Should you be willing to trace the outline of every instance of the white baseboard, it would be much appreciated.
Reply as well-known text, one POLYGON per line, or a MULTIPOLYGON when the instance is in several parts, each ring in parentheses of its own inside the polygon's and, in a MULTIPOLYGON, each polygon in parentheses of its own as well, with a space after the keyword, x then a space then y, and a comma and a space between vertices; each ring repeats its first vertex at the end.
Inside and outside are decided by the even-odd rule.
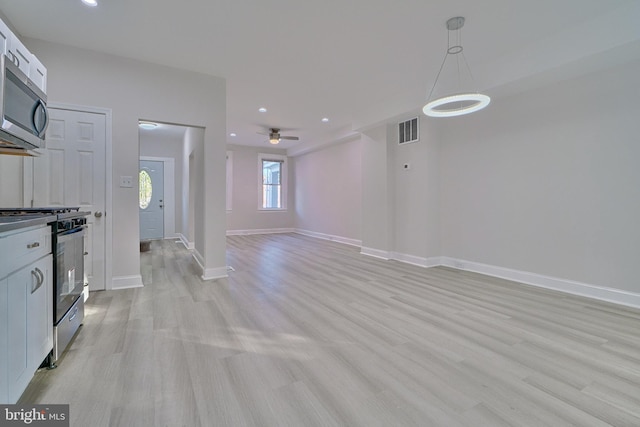
POLYGON ((441 257, 440 265, 462 270, 475 272, 491 276, 531 285, 563 292, 632 307, 636 308, 640 308, 640 294, 627 291, 588 284, 570 280, 552 277, 529 272, 490 265, 458 259, 447 257, 441 257))
POLYGON ((566 279, 557 278, 529 272, 448 257, 442 256, 426 258, 394 252, 390 252, 377 249, 362 247, 361 254, 387 260, 391 259, 410 264, 425 267, 444 266, 460 270, 475 272, 516 282, 554 290, 636 308, 640 308, 640 294, 627 291, 588 284, 566 279))
POLYGON ((193 250, 195 247, 194 242, 190 242, 187 238, 187 237, 180 233, 178 233, 178 237, 181 243, 189 250, 193 250))
POLYGON ((120 276, 112 278, 111 286, 111 290, 115 290, 135 288, 143 287, 143 284, 141 275, 132 275, 128 276, 120 276))
POLYGON ((228 270, 227 265, 223 267, 211 268, 207 269, 203 269, 203 273, 201 277, 204 281, 219 279, 228 277, 228 270))
POLYGON ((195 248, 192 252, 192 255, 196 262, 199 266, 202 272, 201 278, 204 280, 213 280, 228 277, 227 271, 227 266, 222 267, 210 268, 204 268, 204 260, 202 256, 195 248))
MULTIPOLYGON (((547 276, 539 274, 442 256, 425 258, 412 255, 366 247, 361 247, 360 254, 386 260, 391 259, 410 264, 427 268, 439 266, 444 266, 462 270, 475 272, 512 281, 554 290, 636 308, 640 308, 640 294, 632 292, 588 284, 575 281, 547 276)), ((355 240, 299 229, 276 229, 285 231, 277 231, 273 230, 228 230, 226 235, 275 233, 279 232, 294 232, 312 237, 358 246, 362 243, 355 240)), ((227 274, 218 268, 214 274, 227 274)))
POLYGON ((402 253, 392 252, 390 255, 390 259, 396 260, 402 262, 418 266, 425 267, 432 267, 436 266, 441 265, 441 257, 432 257, 426 258, 402 253))
POLYGON ((387 260, 391 259, 391 254, 390 252, 372 248, 365 247, 361 247, 361 251, 360 252, 361 254, 385 260, 387 260))
POLYGON ((334 235, 332 235, 307 230, 299 229, 295 229, 295 233, 301 234, 303 235, 321 239, 325 240, 334 241, 345 244, 353 246, 361 246, 363 241, 334 235))
POLYGON ((227 230, 226 233, 227 236, 238 235, 246 235, 267 234, 290 233, 296 232, 294 228, 275 228, 271 229, 258 229, 236 230, 227 230))

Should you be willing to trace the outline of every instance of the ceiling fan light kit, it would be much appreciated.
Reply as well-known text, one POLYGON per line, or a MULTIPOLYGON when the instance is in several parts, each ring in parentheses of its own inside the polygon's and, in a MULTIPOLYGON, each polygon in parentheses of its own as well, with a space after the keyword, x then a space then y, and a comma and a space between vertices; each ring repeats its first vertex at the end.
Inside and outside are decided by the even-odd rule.
POLYGON ((280 129, 278 128, 270 128, 268 129, 269 133, 266 133, 258 132, 258 134, 265 135, 269 137, 269 143, 275 145, 276 145, 282 140, 295 140, 295 141, 299 140, 299 137, 293 136, 286 136, 280 135, 280 129))
POLYGON ((435 117, 453 117, 472 113, 481 110, 490 104, 490 97, 477 91, 466 91, 462 90, 461 76, 460 71, 461 65, 465 65, 473 84, 473 75, 464 55, 461 40, 460 30, 464 25, 465 17, 455 17, 448 20, 446 24, 449 32, 448 37, 448 48, 435 81, 429 94, 427 103, 423 108, 423 113, 428 116, 435 117), (450 56, 455 57, 456 65, 458 76, 458 92, 431 99, 445 64, 450 56), (455 31, 456 35, 452 46, 451 33, 455 31), (459 63, 462 57, 463 64, 459 63))

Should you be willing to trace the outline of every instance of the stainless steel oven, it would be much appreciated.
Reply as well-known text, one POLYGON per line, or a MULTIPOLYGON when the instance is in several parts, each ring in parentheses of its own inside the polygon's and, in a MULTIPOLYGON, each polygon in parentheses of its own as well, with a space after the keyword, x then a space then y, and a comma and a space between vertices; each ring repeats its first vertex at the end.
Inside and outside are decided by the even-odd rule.
POLYGON ((53 270, 55 278, 53 307, 54 317, 54 346, 52 356, 49 361, 51 367, 64 351, 83 322, 84 316, 84 301, 83 294, 85 277, 84 272, 84 244, 86 229, 86 216, 89 212, 78 212, 78 208, 71 208, 57 212, 58 220, 53 226, 53 250, 55 262, 53 270))
POLYGON ((58 359, 83 321, 84 315, 84 301, 82 297, 84 286, 84 240, 86 225, 82 223, 74 224, 77 220, 69 220, 65 221, 59 220, 56 225, 54 238, 55 252, 55 264, 54 271, 56 276, 54 294, 54 346, 52 363, 58 359))

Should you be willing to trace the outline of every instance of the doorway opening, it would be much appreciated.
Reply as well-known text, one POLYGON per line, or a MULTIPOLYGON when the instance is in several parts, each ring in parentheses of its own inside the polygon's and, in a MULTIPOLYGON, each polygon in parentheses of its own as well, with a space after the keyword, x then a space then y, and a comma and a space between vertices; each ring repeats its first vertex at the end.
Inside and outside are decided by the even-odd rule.
POLYGON ((187 137, 189 126, 179 125, 146 120, 139 120, 139 172, 138 176, 139 198, 139 213, 141 250, 145 249, 149 241, 163 239, 182 239, 183 235, 188 234, 190 207, 187 202, 189 191, 189 142, 187 137))

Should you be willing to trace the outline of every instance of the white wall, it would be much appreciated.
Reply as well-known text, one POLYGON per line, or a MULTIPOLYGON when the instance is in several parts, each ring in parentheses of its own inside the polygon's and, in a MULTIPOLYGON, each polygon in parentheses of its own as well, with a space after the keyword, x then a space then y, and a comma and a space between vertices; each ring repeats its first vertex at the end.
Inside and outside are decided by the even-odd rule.
POLYGON ((393 202, 391 209, 393 213, 393 239, 391 247, 398 257, 409 255, 424 259, 440 255, 440 220, 439 197, 440 187, 439 176, 440 146, 439 135, 433 122, 428 121, 424 116, 419 116, 420 132, 420 141, 413 143, 398 145, 397 123, 414 117, 414 115, 393 122, 389 127, 387 137, 391 161, 389 171, 392 178, 393 202), (403 168, 408 165, 408 169, 403 168))
POLYGON ((193 169, 190 173, 190 193, 188 203, 189 216, 187 226, 190 231, 190 233, 198 261, 203 265, 205 250, 205 239, 200 238, 206 234, 207 217, 205 211, 205 199, 203 196, 206 189, 205 182, 200 178, 203 174, 206 165, 201 160, 204 156, 204 151, 203 139, 204 129, 198 128, 188 128, 185 134, 185 145, 187 151, 193 154, 193 160, 188 167, 193 169))
POLYGON ((640 105, 637 101, 640 95, 640 62, 630 64, 504 99, 497 99, 484 111, 462 118, 442 121, 441 192, 442 253, 446 256, 639 293, 638 264, 640 256, 640 105))
POLYGON ((439 134, 437 128, 423 117, 419 117, 420 129, 420 140, 414 143, 398 145, 397 123, 416 116, 415 115, 392 120, 389 124, 367 131, 363 135, 362 157, 363 177, 363 207, 362 211, 363 233, 363 253, 388 258, 393 258, 420 265, 428 265, 432 263, 431 258, 439 256, 441 251, 440 212, 440 180, 439 176, 440 148, 439 134), (404 169, 406 163, 410 168, 404 169))
POLYGON ((271 211, 259 210, 260 200, 260 185, 262 177, 259 168, 258 157, 259 153, 286 155, 286 150, 267 147, 262 148, 233 145, 228 145, 227 150, 232 151, 232 168, 233 172, 232 185, 232 203, 231 210, 227 212, 227 229, 230 233, 273 229, 289 229, 294 227, 294 218, 295 196, 293 192, 293 186, 291 159, 288 159, 288 184, 287 211, 271 211))
POLYGON ((388 131, 387 126, 380 126, 362 133, 362 201, 362 253, 388 258, 393 245, 392 231, 394 227, 393 220, 393 194, 392 190, 393 184, 392 177, 389 171, 390 167, 388 139, 388 131))
POLYGON ((53 102, 111 108, 113 123, 113 181, 106 184, 113 189, 112 209, 110 213, 113 223, 113 251, 112 255, 113 277, 140 275, 139 262, 137 188, 120 188, 118 184, 120 175, 137 176, 138 166, 138 120, 142 118, 201 127, 205 129, 203 155, 196 158, 205 165, 199 178, 202 182, 202 218, 207 217, 207 225, 202 224, 195 234, 196 244, 200 246, 207 277, 226 275, 225 258, 224 160, 226 131, 226 89, 224 79, 70 47, 32 39, 24 39, 28 47, 48 68, 48 101, 53 102))
POLYGON ((7 155, 0 155, 0 208, 8 208, 30 206, 29 201, 24 204, 23 197, 23 159, 21 156, 7 155))
POLYGON ((293 158, 294 164, 295 198, 295 227, 300 230, 354 240, 361 241, 362 203, 362 142, 359 137, 349 141, 293 158))
POLYGON ((182 213, 182 224, 178 231, 181 235, 181 238, 189 249, 195 249, 195 201, 197 192, 202 190, 202 185, 197 179, 197 174, 201 166, 201 162, 196 162, 196 156, 202 155, 203 149, 203 141, 201 132, 195 135, 195 129, 188 128, 184 135, 183 146, 183 182, 182 203, 181 207, 182 213))

